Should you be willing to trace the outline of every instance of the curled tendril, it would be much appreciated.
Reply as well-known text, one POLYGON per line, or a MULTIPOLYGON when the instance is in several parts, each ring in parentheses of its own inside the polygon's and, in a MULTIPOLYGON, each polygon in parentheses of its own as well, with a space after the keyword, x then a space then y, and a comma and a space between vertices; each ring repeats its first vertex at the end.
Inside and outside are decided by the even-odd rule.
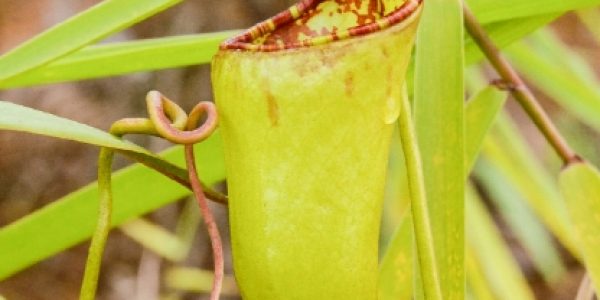
MULTIPOLYGON (((120 137, 126 134, 148 134, 158 136, 177 144, 185 144, 185 156, 191 188, 197 200, 210 237, 213 251, 215 273, 211 295, 211 300, 219 299, 224 273, 224 265, 221 238, 213 216, 210 210, 200 181, 197 174, 193 149, 193 144, 200 142, 210 136, 217 126, 218 119, 216 109, 212 102, 201 102, 194 107, 189 115, 175 103, 156 91, 152 91, 147 94, 146 100, 149 118, 128 118, 117 121, 111 126, 110 133, 120 137), (206 114, 206 120, 199 126, 201 119, 206 114)), ((99 212, 96 229, 94 233, 90 247, 80 294, 80 299, 94 299, 97 287, 98 277, 102 256, 111 224, 112 204, 111 173, 111 167, 115 151, 109 148, 102 148, 99 155, 98 168, 99 212)))
POLYGON ((214 130, 217 124, 217 116, 216 109, 213 103, 209 102, 199 102, 193 109, 189 116, 186 117, 187 122, 183 123, 177 114, 173 114, 168 115, 169 107, 173 103, 161 95, 157 92, 149 92, 147 98, 147 106, 150 119, 154 125, 156 130, 160 136, 174 143, 187 145, 200 142, 208 137, 214 130), (200 127, 196 128, 204 112, 207 116, 207 119, 200 127), (177 117, 172 124, 169 117, 175 116, 177 117), (184 124, 176 124, 180 122, 184 124))

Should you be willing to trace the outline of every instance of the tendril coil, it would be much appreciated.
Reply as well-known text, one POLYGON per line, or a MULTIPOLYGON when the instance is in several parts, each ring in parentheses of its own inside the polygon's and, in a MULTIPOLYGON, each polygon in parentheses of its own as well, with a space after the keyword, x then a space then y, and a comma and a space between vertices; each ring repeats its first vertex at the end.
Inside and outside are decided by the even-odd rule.
MULTIPOLYGON (((176 144, 183 144, 185 149, 185 158, 191 187, 194 195, 198 202, 211 242, 214 261, 214 279, 210 299, 215 300, 219 299, 224 273, 224 264, 221 238, 213 216, 208 206, 207 200, 197 173, 193 148, 193 144, 201 142, 212 134, 217 127, 218 117, 215 105, 211 102, 204 101, 197 104, 188 116, 183 109, 157 91, 150 91, 146 96, 147 111, 150 118, 126 118, 113 123, 110 129, 110 133, 121 138, 124 134, 145 134, 157 136, 176 144), (201 123, 202 116, 206 116, 205 121, 201 123)), ((96 227, 89 250, 80 296, 80 300, 90 300, 95 298, 102 256, 111 225, 112 205, 111 170, 114 152, 111 148, 101 148, 98 161, 99 214, 96 227)))

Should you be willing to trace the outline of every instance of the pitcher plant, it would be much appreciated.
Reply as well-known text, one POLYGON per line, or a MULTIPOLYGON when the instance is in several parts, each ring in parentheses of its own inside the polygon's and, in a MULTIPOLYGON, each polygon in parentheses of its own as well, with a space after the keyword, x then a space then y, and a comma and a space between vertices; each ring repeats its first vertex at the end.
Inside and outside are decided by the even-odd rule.
POLYGON ((212 79, 223 141, 228 186, 231 238, 235 276, 244 299, 376 299, 377 293, 378 243, 380 218, 391 135, 400 111, 404 82, 422 4, 421 0, 397 1, 364 0, 310 1, 301 2, 223 43, 212 62, 212 79))

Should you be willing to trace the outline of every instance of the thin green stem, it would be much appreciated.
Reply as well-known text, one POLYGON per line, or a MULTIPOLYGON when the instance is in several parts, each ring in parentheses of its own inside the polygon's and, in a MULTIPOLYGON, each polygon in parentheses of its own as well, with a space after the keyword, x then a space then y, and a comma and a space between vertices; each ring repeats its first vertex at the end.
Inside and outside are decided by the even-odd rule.
POLYGON ((88 254, 82 286, 80 292, 80 300, 93 300, 95 297, 102 257, 108 234, 110 230, 112 210, 112 196, 111 181, 112 163, 114 155, 114 151, 109 148, 101 148, 98 163, 98 179, 99 201, 99 213, 95 232, 94 232, 88 254))
POLYGON ((500 53, 498 49, 465 3, 463 3, 464 17, 465 28, 500 76, 513 96, 520 104, 531 119, 564 162, 565 166, 582 160, 571 148, 553 123, 529 88, 510 64, 500 53))
MULTIPOLYGON (((192 189, 188 174, 186 170, 176 165, 170 163, 158 157, 154 156, 131 151, 117 151, 120 153, 131 159, 144 165, 162 174, 189 189, 192 189)), ((226 195, 215 190, 207 186, 201 182, 201 185, 208 199, 227 206, 228 200, 226 195)))
MULTIPOLYGON (((223 277, 223 260, 221 239, 216 224, 208 206, 202 184, 197 176, 193 151, 193 144, 200 142, 210 136, 217 126, 217 113, 214 104, 207 102, 202 102, 196 105, 188 117, 180 107, 156 91, 151 91, 147 97, 147 103, 150 119, 130 118, 115 122, 111 128, 110 132, 119 137, 128 133, 157 135, 175 143, 185 144, 185 156, 189 172, 153 156, 149 155, 132 155, 144 163, 152 165, 160 172, 191 189, 199 202, 202 214, 205 220, 211 239, 215 261, 215 278, 211 300, 215 300, 219 298, 223 277), (207 115, 206 121, 196 128, 203 114, 207 115)), ((80 300, 90 300, 95 298, 102 257, 106 242, 111 226, 112 200, 111 178, 114 150, 110 148, 101 148, 98 163, 99 213, 95 232, 90 246, 80 294, 80 300)))
POLYGON ((405 92, 401 100, 399 119, 398 123, 408 176, 408 183, 410 192, 414 231, 415 232, 419 263, 423 280, 425 299, 432 300, 442 300, 441 289, 435 255, 431 225, 429 217, 427 200, 420 153, 411 114, 411 109, 408 97, 405 92))

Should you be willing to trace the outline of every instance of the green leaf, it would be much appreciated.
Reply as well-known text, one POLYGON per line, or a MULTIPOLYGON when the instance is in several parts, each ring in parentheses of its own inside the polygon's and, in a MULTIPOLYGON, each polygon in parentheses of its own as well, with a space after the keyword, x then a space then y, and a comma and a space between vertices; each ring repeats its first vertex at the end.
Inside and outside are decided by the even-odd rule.
POLYGON ((485 158, 502 173, 518 191, 541 220, 567 249, 574 255, 578 256, 578 249, 572 235, 572 229, 569 223, 564 202, 555 184, 555 180, 541 164, 538 159, 527 146, 523 138, 510 120, 507 115, 503 114, 497 119, 497 125, 492 130, 485 142, 482 151, 485 158))
MULTIPOLYGON (((0 88, 12 88, 68 81, 105 77, 143 71, 148 71, 208 63, 216 52, 220 41, 240 31, 230 31, 213 33, 132 41, 127 42, 106 44, 97 46, 89 46, 69 55, 25 73, 21 74, 0 82, 0 88)), ((497 45, 504 47, 543 26, 556 18, 559 14, 552 14, 525 18, 513 19, 486 24, 485 28, 497 45)), ((470 64, 478 61, 484 57, 467 34, 465 42, 465 48, 466 62, 470 64)))
POLYGON ((600 83, 596 78, 595 72, 581 57, 570 50, 547 29, 534 34, 530 40, 531 44, 520 42, 508 47, 506 51, 508 57, 518 70, 537 87, 566 109, 586 123, 600 131, 600 83))
POLYGON ((388 246, 380 264, 379 273, 378 286, 379 300, 411 299, 412 295, 413 276, 412 272, 414 263, 413 262, 413 226, 410 212, 406 212, 395 232, 388 246))
MULTIPOLYGON (((537 29, 544 26, 557 18, 561 14, 551 14, 503 21, 489 24, 483 27, 498 47, 502 48, 507 46, 525 36, 533 32, 537 29)), ((475 63, 481 60, 484 56, 481 52, 476 44, 468 34, 465 43, 465 51, 466 63, 469 64, 475 63)))
MULTIPOLYGON (((404 165, 396 155, 403 153, 398 141, 396 138, 392 144, 390 170, 389 170, 392 187, 388 187, 393 198, 397 196, 396 202, 402 202, 398 205, 388 205, 383 213, 390 214, 390 210, 394 212, 403 211, 404 214, 400 216, 400 221, 386 249, 380 265, 379 284, 379 294, 381 299, 409 299, 412 294, 412 263, 413 253, 412 232, 406 234, 405 230, 412 230, 411 220, 407 220, 405 207, 409 203, 404 198, 408 197, 405 170, 404 165)), ((471 165, 475 160, 478 154, 489 127, 493 122, 506 98, 506 93, 492 87, 488 87, 475 95, 465 106, 466 134, 467 145, 465 153, 465 165, 471 165)))
POLYGON ((129 73, 179 67, 195 64, 209 63, 217 50, 220 42, 239 31, 225 31, 214 33, 151 39, 128 42, 108 44, 87 47, 63 58, 50 63, 34 71, 21 74, 0 82, 0 88, 11 88, 35 85, 119 75, 129 73))
POLYGON ((597 7, 593 9, 590 9, 582 11, 577 12, 577 14, 580 19, 586 27, 593 35, 596 41, 600 43, 600 11, 597 7))
POLYGON ((505 0, 501 1, 493 0, 465 0, 480 22, 487 23, 503 20, 521 18, 545 14, 552 14, 557 13, 561 14, 571 10, 580 9, 600 5, 600 0, 532 0, 525 1, 521 0, 505 0))
POLYGON ((146 154, 150 154, 147 150, 130 142, 122 140, 108 133, 93 127, 47 113, 23 106, 8 102, 0 101, 0 130, 8 130, 25 132, 43 135, 106 147, 112 148, 118 150, 131 151, 146 154))
POLYGON ((142 218, 127 221, 118 228, 125 234, 143 246, 164 258, 173 262, 177 262, 183 260, 187 254, 186 247, 184 243, 179 237, 160 226, 142 218))
POLYGON ((462 6, 459 0, 428 0, 423 13, 417 39, 415 75, 414 106, 417 134, 422 155, 426 190, 429 204, 429 210, 434 240, 435 252, 440 278, 443 298, 451 300, 458 299, 463 300, 465 296, 464 289, 465 276, 464 269, 464 165, 464 132, 463 41, 462 6))
POLYGON ((492 290, 497 299, 513 299, 517 300, 530 299, 535 299, 533 294, 529 288, 526 280, 520 270, 517 263, 511 255, 510 251, 502 238, 491 217, 484 207, 475 191, 472 188, 467 191, 466 204, 467 224, 466 228, 468 239, 468 244, 491 287, 492 290))
MULTIPOLYGON (((83 241, 90 237, 96 225, 96 217, 98 210, 98 198, 97 183, 92 183, 0 229, 0 257, 12 257, 0 264, 0 280, 5 278, 33 264, 58 253, 83 241)), ((155 210, 190 194, 189 190, 158 173, 137 164, 114 173, 113 179, 114 207, 112 223, 117 226, 128 220, 155 210)), ((197 163, 201 177, 206 184, 211 185, 225 178, 220 136, 216 133, 202 143, 195 146, 197 163)), ((182 147, 177 146, 162 153, 162 157, 170 162, 180 166, 184 165, 182 147)))
POLYGON ((181 183, 188 184, 187 174, 186 170, 165 161, 144 149, 132 143, 117 138, 110 134, 95 128, 67 119, 33 109, 8 102, 0 101, 0 109, 3 113, 0 116, 0 130, 10 130, 30 133, 71 140, 103 147, 108 147, 121 152, 129 157, 150 167, 181 183))
POLYGON ((597 291, 600 291, 600 247, 600 174, 595 167, 587 163, 577 163, 569 166, 561 172, 559 180, 560 189, 566 201, 570 219, 574 227, 579 245, 583 253, 584 263, 597 291))
POLYGON ((109 35, 157 13, 180 2, 182 0, 106 0, 87 10, 61 23, 21 45, 0 58, 0 81, 32 69, 79 49, 84 46, 99 40, 109 35))
POLYGON ((555 246, 553 238, 547 231, 528 206, 526 202, 511 182, 492 165, 486 159, 482 159, 479 163, 476 169, 475 174, 485 189, 489 198, 518 241, 528 255, 536 268, 548 284, 556 284, 562 277, 565 273, 566 269, 555 246))
POLYGON ((484 139, 505 102, 507 97, 507 92, 501 91, 495 87, 489 86, 473 96, 467 103, 465 109, 465 125, 467 137, 465 140, 465 170, 470 171, 477 157, 484 139))
MULTIPOLYGON (((60 58, 111 33, 126 27, 144 18, 179 2, 181 0, 154 0, 150 1, 134 0, 106 1, 50 30, 18 48, 0 59, 0 88, 10 88, 111 76, 135 72, 171 68, 207 63, 216 51, 218 43, 223 39, 236 33, 235 31, 177 37, 170 37, 87 47, 64 57, 60 58), (43 45, 44 51, 39 51, 39 45, 43 45), (102 22, 96 21, 102 17, 102 22)), ((600 4, 600 0, 565 1, 561 0, 545 1, 527 1, 513 0, 500 2, 493 0, 469 0, 469 4, 492 38, 500 46, 505 46, 544 25, 566 11, 600 4)), ((472 63, 483 57, 468 36, 465 46, 467 63, 472 63)))
POLYGON ((467 270, 467 292, 471 292, 474 296, 473 299, 482 300, 492 300, 496 299, 493 294, 491 287, 488 282, 480 264, 475 257, 474 251, 471 247, 467 246, 466 249, 465 265, 467 270))
MULTIPOLYGON (((184 291, 201 292, 210 293, 214 276, 212 271, 193 268, 176 267, 167 269, 164 276, 166 288, 184 291)), ((238 296, 239 292, 234 278, 230 275, 226 275, 223 279, 223 287, 222 285, 221 295, 226 296, 238 296)))

